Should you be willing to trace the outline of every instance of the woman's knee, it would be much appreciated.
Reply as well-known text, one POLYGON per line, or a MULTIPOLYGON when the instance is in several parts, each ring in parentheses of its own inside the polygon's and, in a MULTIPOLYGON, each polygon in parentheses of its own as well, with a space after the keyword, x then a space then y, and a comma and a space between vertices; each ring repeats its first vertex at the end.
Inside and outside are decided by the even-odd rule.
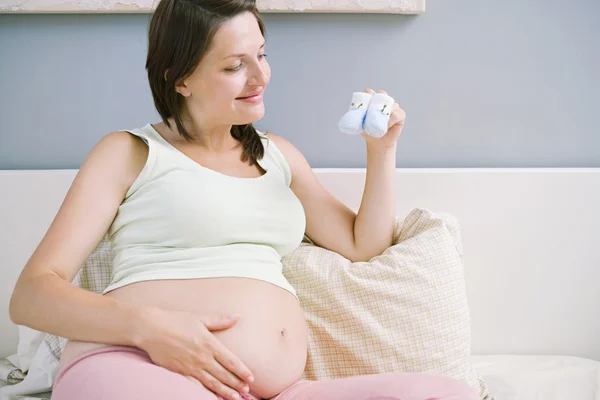
POLYGON ((447 377, 429 374, 411 373, 389 373, 374 377, 370 384, 377 387, 378 395, 369 400, 396 400, 398 399, 407 400, 479 400, 479 396, 474 389, 464 382, 447 377))
POLYGON ((417 385, 416 391, 425 395, 424 400, 481 400, 475 390, 465 382, 448 377, 429 374, 412 374, 416 385, 417 385))
POLYGON ((306 382, 281 394, 275 400, 286 400, 326 398, 332 400, 345 400, 349 399, 364 400, 479 400, 478 396, 474 389, 462 382, 450 378, 428 374, 410 373, 386 373, 380 374, 356 376, 348 378, 306 382))

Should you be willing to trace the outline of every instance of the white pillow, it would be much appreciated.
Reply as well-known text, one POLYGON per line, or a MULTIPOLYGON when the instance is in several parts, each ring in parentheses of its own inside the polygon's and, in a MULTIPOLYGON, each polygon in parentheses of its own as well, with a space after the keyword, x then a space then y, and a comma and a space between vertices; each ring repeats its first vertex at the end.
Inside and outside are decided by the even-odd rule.
POLYGON ((17 353, 6 358, 22 372, 26 373, 29 369, 32 361, 38 348, 44 339, 45 334, 44 333, 25 326, 18 326, 18 335, 19 339, 18 344, 17 353))

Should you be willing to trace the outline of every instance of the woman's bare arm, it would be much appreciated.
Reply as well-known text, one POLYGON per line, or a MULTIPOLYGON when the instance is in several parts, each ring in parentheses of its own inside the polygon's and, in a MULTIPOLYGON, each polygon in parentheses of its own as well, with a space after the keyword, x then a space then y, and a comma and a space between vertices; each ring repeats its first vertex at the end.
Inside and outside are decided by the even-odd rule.
POLYGON ((113 220, 125 194, 144 166, 148 152, 147 146, 138 138, 126 132, 114 132, 102 138, 85 159, 54 220, 40 243, 26 264, 16 284, 10 303, 10 317, 14 323, 74 340, 127 345, 134 345, 138 340, 136 336, 144 319, 140 317, 142 310, 137 306, 96 294, 74 286, 71 282, 87 258, 102 239, 113 220))

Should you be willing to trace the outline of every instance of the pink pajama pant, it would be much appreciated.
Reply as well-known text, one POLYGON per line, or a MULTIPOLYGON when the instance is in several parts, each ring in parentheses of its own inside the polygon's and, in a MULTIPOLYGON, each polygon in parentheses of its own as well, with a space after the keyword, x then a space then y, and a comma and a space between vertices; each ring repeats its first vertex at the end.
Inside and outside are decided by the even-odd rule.
MULTIPOLYGON (((152 363, 147 354, 139 349, 119 346, 111 346, 87 353, 76 359, 56 377, 51 400, 219 400, 220 398, 197 382, 152 363)), ((478 396, 472 388, 461 382, 448 378, 424 374, 408 373, 389 373, 384 374, 359 376, 341 379, 313 381, 300 381, 294 384, 273 399, 274 400, 477 400, 478 396)), ((250 400, 256 399, 250 396, 243 396, 250 400)))

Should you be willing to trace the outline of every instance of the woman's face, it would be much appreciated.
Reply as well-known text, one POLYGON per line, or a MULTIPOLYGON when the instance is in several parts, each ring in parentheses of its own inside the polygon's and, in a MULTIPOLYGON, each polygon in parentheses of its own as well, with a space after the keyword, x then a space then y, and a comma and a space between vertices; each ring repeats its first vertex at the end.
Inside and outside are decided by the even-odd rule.
POLYGON ((202 119, 203 123, 222 125, 241 125, 255 122, 264 116, 263 93, 270 79, 271 73, 269 65, 265 58, 265 41, 255 17, 252 13, 244 13, 223 24, 216 32, 210 47, 192 74, 177 86, 177 91, 186 97, 187 110, 192 116, 202 119))

